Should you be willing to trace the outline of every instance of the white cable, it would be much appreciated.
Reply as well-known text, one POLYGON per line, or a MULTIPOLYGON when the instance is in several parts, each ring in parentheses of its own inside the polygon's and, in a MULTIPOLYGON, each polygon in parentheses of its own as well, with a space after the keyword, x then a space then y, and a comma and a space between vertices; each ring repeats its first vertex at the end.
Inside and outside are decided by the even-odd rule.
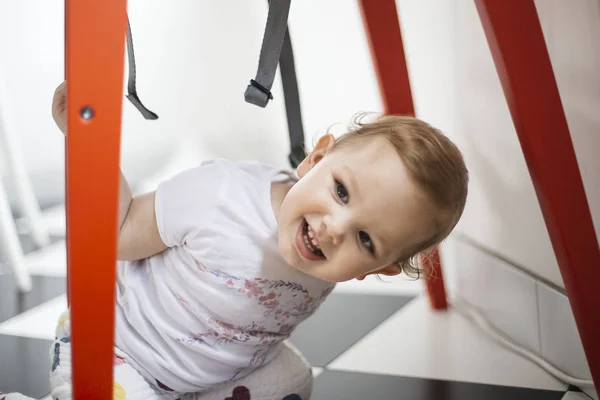
POLYGON ((455 299, 453 302, 453 308, 461 314, 472 321, 485 332, 502 345, 535 363, 554 376, 558 379, 564 382, 580 387, 593 387, 595 383, 591 380, 580 379, 570 376, 539 356, 508 338, 488 322, 483 315, 472 306, 461 300, 455 299))

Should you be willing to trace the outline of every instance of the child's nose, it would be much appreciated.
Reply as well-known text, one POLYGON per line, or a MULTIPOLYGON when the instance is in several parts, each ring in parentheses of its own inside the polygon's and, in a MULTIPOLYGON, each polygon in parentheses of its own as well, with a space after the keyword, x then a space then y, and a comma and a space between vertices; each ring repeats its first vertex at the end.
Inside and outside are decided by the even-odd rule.
POLYGON ((339 218, 335 219, 327 215, 323 217, 321 228, 319 231, 319 235, 329 239, 335 245, 340 244, 343 240, 344 235, 346 231, 346 224, 344 220, 339 218))

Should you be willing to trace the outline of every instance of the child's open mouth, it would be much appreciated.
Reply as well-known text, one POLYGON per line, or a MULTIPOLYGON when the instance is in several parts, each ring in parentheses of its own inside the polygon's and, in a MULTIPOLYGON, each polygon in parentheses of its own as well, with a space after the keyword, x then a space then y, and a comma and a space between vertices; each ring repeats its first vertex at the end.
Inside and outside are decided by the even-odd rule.
POLYGON ((321 249, 315 234, 310 226, 304 218, 299 227, 298 232, 296 239, 296 246, 299 253, 305 258, 311 260, 321 260, 326 259, 321 249))

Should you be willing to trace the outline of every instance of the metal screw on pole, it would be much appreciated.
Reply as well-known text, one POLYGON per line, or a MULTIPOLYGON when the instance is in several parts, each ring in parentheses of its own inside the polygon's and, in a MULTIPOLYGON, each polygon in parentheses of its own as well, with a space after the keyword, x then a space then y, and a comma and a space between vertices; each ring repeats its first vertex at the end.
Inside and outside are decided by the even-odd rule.
POLYGON ((85 106, 81 108, 80 113, 81 117, 85 120, 91 120, 94 116, 94 110, 89 106, 85 106))

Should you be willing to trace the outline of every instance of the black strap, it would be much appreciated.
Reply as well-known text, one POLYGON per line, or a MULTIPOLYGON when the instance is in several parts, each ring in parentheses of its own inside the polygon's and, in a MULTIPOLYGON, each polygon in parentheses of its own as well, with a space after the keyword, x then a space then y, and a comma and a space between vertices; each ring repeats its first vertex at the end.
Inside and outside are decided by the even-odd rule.
POLYGON ((245 92, 245 100, 248 102, 264 108, 273 97, 271 91, 277 67, 279 61, 287 25, 287 20, 289 12, 290 0, 270 0, 267 21, 262 44, 256 78, 251 80, 245 92))
POLYGON ((145 119, 150 120, 154 120, 158 119, 158 115, 146 108, 138 97, 136 86, 136 69, 132 35, 129 20, 127 17, 127 47, 129 71, 128 80, 128 95, 126 96, 134 106, 138 109, 145 119))

